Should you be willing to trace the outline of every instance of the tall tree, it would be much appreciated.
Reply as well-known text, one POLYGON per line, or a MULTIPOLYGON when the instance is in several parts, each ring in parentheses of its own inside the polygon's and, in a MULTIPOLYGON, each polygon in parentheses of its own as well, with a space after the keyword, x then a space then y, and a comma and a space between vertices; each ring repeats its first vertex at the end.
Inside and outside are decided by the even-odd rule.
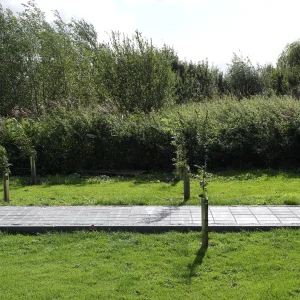
POLYGON ((261 92, 261 87, 260 83, 258 70, 253 66, 249 58, 245 58, 234 53, 232 60, 225 77, 226 83, 228 88, 231 93, 239 98, 251 96, 261 92))
POLYGON ((109 46, 101 48, 99 53, 100 63, 100 67, 99 74, 103 88, 105 89, 106 97, 110 98, 121 110, 133 111, 136 109, 148 112, 149 111, 160 107, 170 101, 171 101, 174 91, 175 76, 171 68, 172 56, 172 52, 169 48, 165 46, 159 49, 153 45, 151 40, 149 41, 143 38, 140 32, 136 32, 132 38, 122 35, 117 32, 112 32, 109 46))
POLYGON ((281 54, 279 58, 277 63, 277 67, 282 78, 283 83, 283 87, 287 93, 290 93, 300 99, 300 39, 290 44, 287 45, 281 54))

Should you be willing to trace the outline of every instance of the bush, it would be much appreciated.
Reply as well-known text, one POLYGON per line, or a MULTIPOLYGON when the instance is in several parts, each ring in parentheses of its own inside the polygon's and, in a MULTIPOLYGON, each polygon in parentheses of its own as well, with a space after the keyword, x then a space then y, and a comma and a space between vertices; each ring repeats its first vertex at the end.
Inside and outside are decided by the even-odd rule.
MULTIPOLYGON (((207 150, 209 159, 208 164, 210 168, 230 167, 261 167, 296 166, 300 161, 300 103, 291 98, 274 98, 256 98, 241 100, 230 98, 211 102, 193 103, 162 110, 148 114, 141 113, 125 114, 115 113, 111 114, 100 112, 96 110, 71 110, 57 109, 50 114, 44 116, 39 120, 22 120, 23 127, 28 136, 35 134, 31 140, 37 153, 37 161, 38 169, 44 173, 73 173, 81 169, 147 169, 170 170, 174 168, 172 159, 175 158, 175 148, 172 142, 173 133, 179 132, 185 144, 187 162, 190 166, 202 164, 207 150), (205 129, 203 125, 206 115, 208 119, 205 129)), ((8 150, 9 159, 17 167, 23 163, 22 157, 17 155, 17 148, 2 136, 0 143, 8 150)))
POLYGON ((166 168, 170 165, 172 156, 172 148, 170 144, 171 136, 169 132, 162 132, 158 121, 155 117, 151 117, 142 113, 133 115, 109 114, 100 113, 95 111, 84 112, 72 111, 59 111, 52 115, 46 116, 41 120, 41 128, 38 139, 39 143, 37 148, 38 156, 38 164, 44 173, 68 172, 74 172, 80 169, 124 168, 133 169, 141 169, 166 168))

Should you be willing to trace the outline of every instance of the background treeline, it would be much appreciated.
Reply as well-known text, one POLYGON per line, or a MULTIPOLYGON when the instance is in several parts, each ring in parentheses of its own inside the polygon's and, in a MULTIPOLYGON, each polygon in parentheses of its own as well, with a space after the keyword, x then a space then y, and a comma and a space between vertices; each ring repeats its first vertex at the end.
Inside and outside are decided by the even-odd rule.
POLYGON ((94 27, 83 20, 73 20, 67 23, 62 20, 58 12, 55 12, 55 19, 53 23, 47 22, 43 13, 34 2, 28 2, 21 13, 15 14, 0 7, 0 110, 2 116, 10 115, 13 108, 19 106, 39 115, 46 109, 55 105, 74 106, 82 106, 99 105, 112 107, 120 111, 132 112, 136 110, 148 112, 168 104, 183 103, 202 100, 230 94, 240 98, 260 94, 268 96, 275 94, 300 96, 300 42, 296 41, 287 47, 280 56, 277 65, 253 66, 249 59, 234 55, 225 74, 216 67, 212 66, 206 61, 195 63, 180 60, 174 50, 166 45, 159 49, 137 32, 131 38, 112 31, 109 43, 99 42, 94 27))
POLYGON ((296 98, 300 98, 300 40, 288 45, 279 56, 277 65, 254 66, 248 58, 234 54, 225 74, 206 60, 197 63, 180 60, 174 49, 165 45, 159 49, 137 31, 131 38, 116 32, 110 33, 110 42, 99 42, 94 26, 82 20, 63 21, 57 11, 53 23, 46 22, 44 13, 30 0, 21 13, 15 14, 0 7, 0 143, 6 150, 14 171, 28 165, 28 156, 37 156, 38 170, 45 173, 73 172, 79 169, 119 168, 148 169, 172 169, 176 150, 174 138, 178 139, 185 149, 189 165, 202 164, 205 151, 209 153, 209 167, 281 166, 299 164, 300 147, 299 120, 300 107, 296 98))

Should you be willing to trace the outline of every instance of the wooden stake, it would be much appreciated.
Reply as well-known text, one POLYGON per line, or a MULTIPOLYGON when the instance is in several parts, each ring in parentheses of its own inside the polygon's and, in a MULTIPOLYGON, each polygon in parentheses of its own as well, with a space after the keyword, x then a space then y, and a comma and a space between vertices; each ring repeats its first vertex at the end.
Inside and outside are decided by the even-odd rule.
POLYGON ((30 157, 31 174, 32 180, 32 184, 36 185, 37 183, 36 170, 36 166, 35 157, 33 156, 30 157))
POLYGON ((208 246, 208 199, 204 198, 202 198, 201 201, 202 223, 202 247, 207 248, 208 246))
POLYGON ((9 192, 9 173, 10 172, 6 171, 4 172, 3 173, 3 179, 4 195, 4 200, 5 202, 9 202, 10 201, 9 192))
POLYGON ((190 177, 188 173, 188 170, 185 170, 184 173, 184 201, 186 201, 190 199, 190 177))

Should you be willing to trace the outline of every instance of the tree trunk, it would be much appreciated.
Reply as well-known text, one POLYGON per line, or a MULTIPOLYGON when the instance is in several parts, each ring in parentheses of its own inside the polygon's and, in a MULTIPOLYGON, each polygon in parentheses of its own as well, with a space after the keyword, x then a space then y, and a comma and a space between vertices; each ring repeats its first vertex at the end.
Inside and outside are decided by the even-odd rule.
POLYGON ((185 170, 184 173, 184 179, 183 177, 184 183, 184 201, 186 201, 190 199, 190 177, 187 170, 185 170))
POLYGON ((4 196, 4 200, 5 202, 9 202, 10 201, 9 192, 9 175, 8 171, 4 172, 3 173, 3 180, 4 196))
POLYGON ((201 201, 202 222, 202 247, 207 248, 208 246, 208 201, 206 198, 202 198, 201 201))
POLYGON ((30 157, 31 174, 32 180, 32 184, 36 185, 37 183, 36 170, 36 166, 35 157, 33 156, 30 157))

